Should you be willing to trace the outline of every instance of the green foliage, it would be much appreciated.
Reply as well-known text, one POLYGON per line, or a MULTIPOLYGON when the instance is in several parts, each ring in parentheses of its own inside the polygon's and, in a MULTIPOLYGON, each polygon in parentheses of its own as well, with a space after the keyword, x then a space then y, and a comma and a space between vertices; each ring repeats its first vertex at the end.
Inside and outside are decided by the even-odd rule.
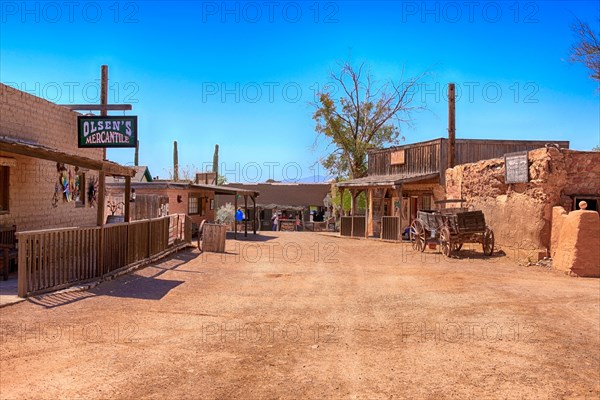
POLYGON ((598 146, 594 146, 592 149, 592 151, 600 152, 600 145, 596 145, 598 146))
POLYGON ((315 110, 313 117, 316 123, 317 134, 326 138, 332 150, 321 162, 330 174, 338 178, 357 178, 365 176, 367 172, 367 153, 370 149, 399 144, 401 124, 409 122, 408 116, 414 108, 410 106, 414 93, 413 89, 420 77, 396 84, 392 80, 376 88, 370 74, 363 75, 364 64, 357 69, 346 63, 341 66, 341 72, 330 76, 338 88, 329 87, 319 94, 318 103, 314 104, 315 110), (342 97, 335 98, 334 89, 342 93, 342 97))
POLYGON ((229 224, 233 222, 234 220, 234 215, 235 211, 234 207, 232 203, 225 203, 227 204, 223 205, 217 210, 216 215, 216 222, 220 224, 229 224))

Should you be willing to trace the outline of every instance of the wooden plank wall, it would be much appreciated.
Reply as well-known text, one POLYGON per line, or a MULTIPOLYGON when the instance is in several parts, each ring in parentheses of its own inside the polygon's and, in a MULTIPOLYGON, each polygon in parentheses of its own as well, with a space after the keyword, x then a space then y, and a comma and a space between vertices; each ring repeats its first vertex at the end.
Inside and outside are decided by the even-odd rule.
POLYGON ((424 175, 432 173, 438 173, 440 169, 441 138, 436 140, 404 146, 400 148, 392 148, 381 151, 376 151, 369 154, 368 161, 368 175, 391 175, 400 174, 408 176, 413 176, 424 175), (391 165, 391 154, 399 150, 404 150, 404 164, 398 165, 391 165))

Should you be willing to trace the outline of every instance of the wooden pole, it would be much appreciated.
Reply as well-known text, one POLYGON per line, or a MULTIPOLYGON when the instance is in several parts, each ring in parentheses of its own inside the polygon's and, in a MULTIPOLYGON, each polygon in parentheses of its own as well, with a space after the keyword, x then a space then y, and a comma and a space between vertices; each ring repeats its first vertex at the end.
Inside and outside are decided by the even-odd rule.
POLYGON ((244 218, 245 216, 243 223, 244 221, 244 237, 247 237, 247 226, 248 214, 247 199, 248 195, 245 194, 244 197, 244 218))
POLYGON ((139 140, 137 140, 136 143, 134 158, 134 165, 137 166, 139 165, 139 140))
POLYGON ((126 175, 125 179, 125 183, 124 204, 124 222, 130 222, 130 209, 131 187, 131 177, 126 175))
POLYGON ((238 207, 238 201, 237 196, 238 198, 237 191, 236 194, 234 196, 235 200, 234 198, 234 239, 237 239, 237 223, 236 214, 238 207))
POLYGON ((456 153, 455 146, 456 135, 455 116, 455 83, 449 83, 448 86, 448 168, 453 168, 455 165, 455 157, 456 153))
POLYGON ((106 205, 105 204, 105 173, 101 170, 99 173, 98 189, 97 212, 97 225, 101 227, 104 223, 104 214, 106 205))
POLYGON ((251 198, 253 202, 253 234, 256 235, 257 215, 256 208, 256 204, 255 197, 253 196, 251 196, 251 198))
MULTIPOLYGON (((108 65, 101 65, 101 83, 100 100, 100 104, 105 107, 108 103, 108 65)), ((109 114, 105 108, 100 111, 100 116, 106 116, 109 114)), ((103 150, 103 160, 106 160, 106 147, 103 150)))
POLYGON ((368 209, 365 213, 365 221, 366 225, 365 234, 365 238, 368 238, 370 234, 371 236, 373 233, 373 211, 372 213, 373 207, 373 189, 369 188, 367 193, 368 193, 367 205, 368 209))
POLYGON ((403 191, 403 187, 401 183, 397 190, 399 200, 399 204, 398 225, 398 237, 397 239, 401 241, 402 239, 402 226, 403 228, 402 220, 402 205, 403 191))

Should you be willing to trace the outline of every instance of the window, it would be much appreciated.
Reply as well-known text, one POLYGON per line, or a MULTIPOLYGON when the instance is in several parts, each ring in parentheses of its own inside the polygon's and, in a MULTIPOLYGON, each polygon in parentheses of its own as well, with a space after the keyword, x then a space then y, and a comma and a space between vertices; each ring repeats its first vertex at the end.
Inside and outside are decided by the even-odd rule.
POLYGON ((189 198, 188 196, 188 214, 192 215, 195 214, 199 214, 199 198, 190 196, 189 198))
POLYGON ((10 171, 8 166, 0 166, 0 214, 8 213, 9 209, 9 171, 10 171))
POLYGON ((206 215, 206 211, 208 204, 208 198, 189 195, 188 200, 188 215, 199 215, 203 216, 206 215))

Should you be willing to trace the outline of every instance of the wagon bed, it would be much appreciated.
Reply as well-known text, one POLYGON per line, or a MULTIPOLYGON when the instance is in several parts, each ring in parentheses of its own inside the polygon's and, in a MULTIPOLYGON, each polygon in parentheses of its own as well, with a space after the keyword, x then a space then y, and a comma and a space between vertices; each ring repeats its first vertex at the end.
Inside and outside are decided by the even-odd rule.
POLYGON ((489 256, 493 253, 494 245, 494 237, 493 230, 486 225, 485 217, 482 211, 468 211, 461 208, 457 209, 447 209, 438 211, 428 210, 417 211, 417 217, 411 225, 410 232, 411 241, 415 250, 424 251, 427 243, 435 243, 440 244, 442 253, 446 256, 450 256, 452 252, 460 250, 464 243, 481 243, 482 245, 484 254, 489 256))

